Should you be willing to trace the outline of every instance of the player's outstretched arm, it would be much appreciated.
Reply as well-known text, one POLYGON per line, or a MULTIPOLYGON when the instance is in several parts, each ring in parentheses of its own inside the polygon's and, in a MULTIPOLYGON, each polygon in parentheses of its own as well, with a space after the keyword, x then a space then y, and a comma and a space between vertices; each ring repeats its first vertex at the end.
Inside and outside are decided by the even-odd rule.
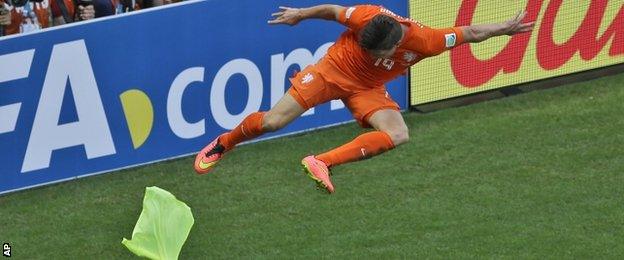
POLYGON ((272 14, 273 20, 268 21, 269 24, 281 24, 294 25, 298 24, 302 20, 315 18, 328 20, 337 21, 340 13, 345 7, 337 5, 324 4, 306 8, 295 8, 280 6, 278 12, 272 14))
POLYGON ((522 23, 522 21, 526 15, 526 11, 520 12, 512 19, 502 23, 492 24, 474 25, 462 27, 465 42, 480 42, 488 39, 492 37, 504 35, 512 35, 525 32, 528 32, 532 30, 535 22, 522 23))

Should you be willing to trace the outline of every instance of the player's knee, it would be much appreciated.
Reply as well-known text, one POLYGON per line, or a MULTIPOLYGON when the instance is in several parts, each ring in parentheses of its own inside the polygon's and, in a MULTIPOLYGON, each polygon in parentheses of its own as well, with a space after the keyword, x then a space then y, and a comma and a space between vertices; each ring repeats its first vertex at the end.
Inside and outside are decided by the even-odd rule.
POLYGON ((408 142, 409 140, 409 131, 407 127, 403 127, 405 128, 393 129, 392 130, 387 132, 391 139, 394 145, 397 146, 408 142))
POLYGON ((268 115, 268 114, 263 118, 262 127, 263 131, 268 132, 273 132, 278 130, 284 127, 284 124, 285 126, 284 120, 282 120, 280 116, 272 115, 268 115))

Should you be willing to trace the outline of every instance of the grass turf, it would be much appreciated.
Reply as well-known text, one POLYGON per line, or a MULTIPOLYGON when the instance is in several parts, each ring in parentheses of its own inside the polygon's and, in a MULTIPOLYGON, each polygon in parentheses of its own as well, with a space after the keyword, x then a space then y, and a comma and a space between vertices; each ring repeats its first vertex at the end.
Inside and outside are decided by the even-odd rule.
POLYGON ((339 257, 360 258, 414 257, 445 258, 624 258, 624 102, 624 74, 596 80, 423 115, 406 113, 405 120, 411 130, 411 142, 390 152, 372 159, 335 168, 333 180, 338 192, 330 196, 315 190, 313 182, 303 175, 299 162, 302 156, 327 150, 353 138, 363 130, 352 124, 307 134, 243 146, 227 156, 212 174, 199 177, 192 172, 192 157, 12 194, 0 197, 0 241, 12 243, 13 255, 19 259, 78 258, 133 258, 121 244, 122 237, 129 238, 140 213, 144 187, 155 185, 170 191, 192 208, 196 221, 180 259, 213 258, 339 257))

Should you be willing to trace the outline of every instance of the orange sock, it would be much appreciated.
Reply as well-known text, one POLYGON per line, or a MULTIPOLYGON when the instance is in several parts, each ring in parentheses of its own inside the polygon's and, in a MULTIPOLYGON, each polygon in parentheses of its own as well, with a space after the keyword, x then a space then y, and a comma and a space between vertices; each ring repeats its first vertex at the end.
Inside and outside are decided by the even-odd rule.
POLYGON ((231 150, 237 144, 257 137, 263 134, 262 126, 262 122, 265 112, 256 112, 247 116, 238 126, 228 133, 224 135, 219 138, 219 143, 224 147, 226 151, 231 150))
POLYGON ((381 131, 373 131, 360 135, 350 142, 343 145, 332 150, 316 156, 316 158, 326 163, 328 167, 369 158, 394 148, 394 145, 389 135, 381 131))

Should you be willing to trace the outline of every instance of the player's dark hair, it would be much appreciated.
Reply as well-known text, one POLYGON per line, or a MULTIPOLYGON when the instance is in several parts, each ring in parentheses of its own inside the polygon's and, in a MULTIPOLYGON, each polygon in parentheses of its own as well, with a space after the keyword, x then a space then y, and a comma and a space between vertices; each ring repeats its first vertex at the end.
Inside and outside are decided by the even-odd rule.
POLYGON ((359 45, 364 48, 370 50, 387 50, 393 48, 401 38, 402 34, 402 29, 400 23, 390 16, 380 14, 373 17, 361 31, 359 38, 359 45))

